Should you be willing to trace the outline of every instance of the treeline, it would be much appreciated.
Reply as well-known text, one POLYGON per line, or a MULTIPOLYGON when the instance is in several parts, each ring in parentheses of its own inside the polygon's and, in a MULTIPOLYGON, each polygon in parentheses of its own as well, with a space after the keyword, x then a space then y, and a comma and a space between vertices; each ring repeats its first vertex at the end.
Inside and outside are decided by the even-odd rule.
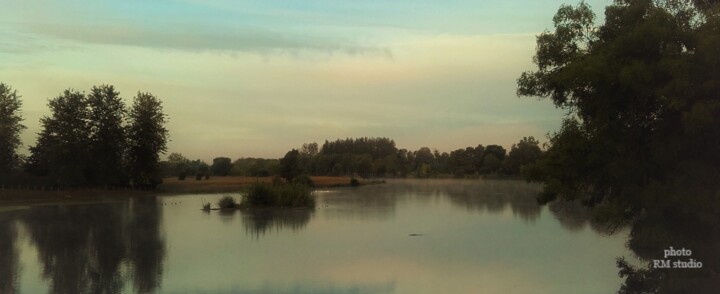
POLYGON ((543 154, 538 141, 532 137, 526 137, 512 147, 509 153, 501 146, 495 145, 469 147, 448 153, 424 147, 414 151, 396 148, 394 140, 386 138, 364 138, 327 141, 318 149, 317 143, 304 144, 300 149, 293 149, 280 159, 280 176, 289 179, 301 174, 333 176, 346 176, 357 175, 365 178, 378 177, 415 177, 419 178, 438 177, 464 177, 494 174, 501 175, 515 175, 520 173, 522 167, 537 160, 543 154))
POLYGON ((512 146, 508 153, 502 146, 496 145, 469 147, 448 153, 424 147, 414 151, 397 148, 394 141, 388 138, 376 138, 338 139, 334 141, 325 141, 321 147, 316 143, 307 143, 296 149, 292 149, 281 159, 240 158, 233 162, 227 157, 219 157, 214 159, 211 165, 200 160, 190 160, 178 153, 174 153, 161 163, 164 167, 164 175, 182 180, 189 176, 199 180, 206 179, 209 175, 220 176, 248 176, 255 177, 280 176, 289 181, 300 175, 329 176, 357 176, 366 178, 381 177, 412 177, 419 178, 442 177, 474 177, 488 175, 508 176, 520 174, 524 167, 536 161, 543 153, 537 140, 532 137, 527 137, 512 146))
POLYGON ((132 187, 142 189, 150 189, 162 182, 159 156, 166 151, 168 132, 164 126, 168 117, 163 113, 162 102, 155 96, 146 92, 138 92, 129 108, 112 85, 93 86, 88 94, 70 88, 48 102, 51 114, 40 119, 41 128, 35 145, 30 146, 30 154, 27 158, 16 153, 21 143, 18 135, 24 128, 20 111, 22 105, 21 96, 4 83, 0 83, 0 185, 17 185, 38 186, 49 189, 64 187, 132 187))

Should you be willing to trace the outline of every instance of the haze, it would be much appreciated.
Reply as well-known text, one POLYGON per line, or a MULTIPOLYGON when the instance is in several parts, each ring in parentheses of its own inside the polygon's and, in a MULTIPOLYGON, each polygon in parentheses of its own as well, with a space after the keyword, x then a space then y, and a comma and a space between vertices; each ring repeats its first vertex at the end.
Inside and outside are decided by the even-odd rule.
MULTIPOLYGON (((171 138, 168 152, 180 152, 190 158, 210 159, 214 156, 279 158, 289 149, 308 142, 347 137, 378 136, 394 138, 398 147, 414 150, 424 145, 444 151, 480 144, 499 144, 508 147, 525 135, 541 138, 558 128, 563 112, 555 109, 550 101, 515 97, 516 80, 522 71, 531 70, 536 35, 552 25, 551 18, 563 1, 289 1, 63 1, 36 0, 30 1, 3 1, 0 17, 0 80, 15 88, 23 96, 26 131, 22 134, 23 146, 34 145, 40 117, 48 113, 46 102, 68 87, 88 91, 92 85, 114 84, 128 103, 138 90, 151 92, 164 101, 171 138)), ((588 1, 599 17, 609 1, 588 1)))

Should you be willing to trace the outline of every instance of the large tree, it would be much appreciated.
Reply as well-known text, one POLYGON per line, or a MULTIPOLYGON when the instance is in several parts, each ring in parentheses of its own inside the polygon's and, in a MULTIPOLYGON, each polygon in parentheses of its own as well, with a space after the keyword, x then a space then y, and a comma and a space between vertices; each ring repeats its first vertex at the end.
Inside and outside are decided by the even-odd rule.
POLYGON ((128 138, 128 163, 130 179, 135 187, 142 188, 153 188, 162 182, 161 172, 159 163, 160 155, 167 150, 168 130, 164 127, 167 121, 167 117, 163 111, 162 102, 155 96, 146 92, 139 92, 134 99, 132 107, 129 114, 129 125, 127 130, 128 138))
POLYGON ((519 95, 550 97, 555 105, 568 111, 563 127, 551 140, 550 154, 541 162, 547 169, 535 179, 545 183, 544 200, 580 198, 590 205, 602 203, 612 204, 612 211, 627 217, 636 216, 646 207, 659 205, 657 191, 664 191, 660 202, 669 206, 688 197, 702 197, 720 192, 720 107, 720 21, 715 4, 715 13, 693 6, 690 1, 671 1, 628 0, 616 2, 607 8, 605 24, 596 27, 591 9, 584 2, 576 6, 562 6, 554 18, 555 31, 542 33, 537 39, 536 71, 523 73, 518 82, 519 95))
POLYGON ((20 112, 22 106, 22 102, 17 92, 4 83, 0 83, 0 182, 7 178, 17 167, 19 163, 19 158, 17 152, 17 148, 21 145, 20 132, 26 127, 20 123, 23 119, 20 112))
POLYGON ((692 244, 693 257, 703 261, 703 268, 690 271, 649 269, 637 270, 622 261, 618 263, 626 280, 619 293, 716 293, 718 284, 717 271, 720 266, 717 231, 720 226, 720 87, 720 8, 717 1, 684 1, 618 0, 605 9, 605 23, 597 27, 591 9, 584 3, 574 6, 562 6, 554 18, 555 30, 543 32, 537 39, 536 70, 522 74, 518 82, 518 95, 550 97, 555 104, 568 112, 560 130, 550 137, 550 147, 542 158, 528 169, 530 179, 545 184, 539 201, 578 200, 594 208, 597 217, 613 224, 632 223, 629 246, 644 259, 658 258, 663 249, 676 244, 692 244))
POLYGON ((113 86, 109 85, 94 86, 88 94, 90 138, 90 154, 93 159, 90 168, 92 172, 89 179, 93 184, 102 185, 113 185, 118 186, 127 184, 126 176, 124 170, 124 155, 126 143, 126 134, 123 124, 126 112, 124 103, 113 86))
POLYGON ((47 176, 50 184, 67 185, 75 186, 87 184, 88 167, 90 159, 89 152, 89 113, 87 100, 84 94, 78 91, 67 89, 61 95, 49 101, 48 105, 52 115, 43 117, 40 121, 42 129, 38 136, 36 146, 30 147, 31 155, 28 161, 30 172, 38 176, 47 176))

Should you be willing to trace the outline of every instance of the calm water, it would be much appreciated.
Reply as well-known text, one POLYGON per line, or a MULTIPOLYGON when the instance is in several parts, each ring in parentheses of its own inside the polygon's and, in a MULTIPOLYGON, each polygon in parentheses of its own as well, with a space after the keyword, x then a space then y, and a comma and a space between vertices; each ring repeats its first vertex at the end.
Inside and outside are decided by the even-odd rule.
POLYGON ((631 255, 624 246, 626 232, 607 236, 602 229, 587 222, 582 212, 572 207, 539 207, 533 198, 539 187, 516 181, 418 181, 408 180, 358 188, 341 188, 317 191, 318 205, 315 210, 280 210, 221 212, 200 211, 202 200, 215 203, 222 195, 194 195, 147 197, 108 202, 70 205, 46 205, 0 211, 0 293, 487 293, 615 293, 621 284, 614 257, 631 255))

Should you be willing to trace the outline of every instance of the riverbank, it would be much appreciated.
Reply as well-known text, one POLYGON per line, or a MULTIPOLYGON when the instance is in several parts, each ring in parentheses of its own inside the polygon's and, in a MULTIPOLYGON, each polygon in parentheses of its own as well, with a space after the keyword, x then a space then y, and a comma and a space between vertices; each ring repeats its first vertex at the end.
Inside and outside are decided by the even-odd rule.
MULTIPOLYGON (((175 178, 168 178, 164 179, 162 184, 157 187, 156 191, 162 193, 184 194, 189 193, 215 193, 236 192, 249 186, 254 183, 272 183, 274 177, 255 177, 230 176, 226 177, 212 177, 207 180, 204 179, 199 181, 194 179, 188 179, 181 181, 175 178)), ((316 188, 341 187, 350 187, 351 177, 312 176, 311 178, 316 188)), ((359 180, 361 185, 373 183, 368 181, 359 180)))
MULTIPOLYGON (((272 177, 252 177, 231 176, 227 177, 212 177, 207 180, 198 181, 194 179, 188 179, 181 181, 175 178, 163 178, 163 184, 159 185, 154 191, 128 190, 124 189, 117 190, 95 189, 80 189, 56 191, 25 189, 0 189, 0 205, 22 203, 30 204, 35 203, 42 203, 52 201, 92 201, 100 199, 107 199, 128 197, 147 196, 162 194, 220 193, 228 193, 241 191, 254 183, 272 183, 272 177)), ((311 178, 316 188, 343 187, 350 187, 351 177, 336 177, 314 176, 311 178)), ((360 185, 371 184, 376 182, 360 180, 360 185)))

